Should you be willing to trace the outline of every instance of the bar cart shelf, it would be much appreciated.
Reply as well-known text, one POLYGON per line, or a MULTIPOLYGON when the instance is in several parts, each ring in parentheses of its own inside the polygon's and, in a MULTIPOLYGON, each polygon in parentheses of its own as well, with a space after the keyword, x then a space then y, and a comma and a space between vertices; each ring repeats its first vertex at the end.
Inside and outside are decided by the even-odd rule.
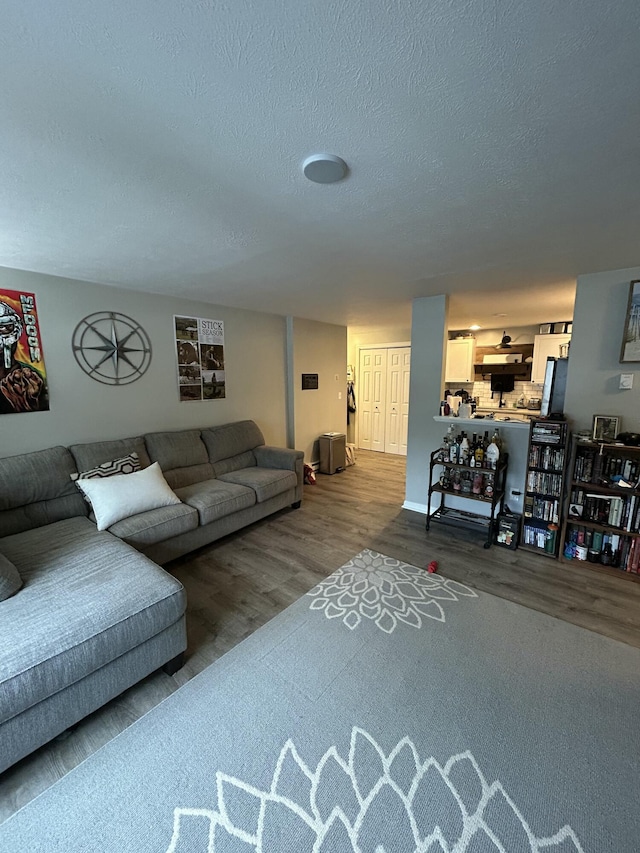
POLYGON ((429 531, 431 522, 435 521, 468 529, 487 530, 487 538, 483 548, 489 548, 493 541, 498 512, 502 512, 504 507, 506 474, 508 469, 508 454, 502 454, 495 469, 473 467, 463 464, 445 461, 440 458, 441 452, 439 448, 430 454, 429 485, 427 507, 426 530, 429 531), (493 495, 489 496, 459 491, 441 486, 441 474, 447 469, 456 472, 471 472, 475 475, 481 473, 484 477, 491 476, 493 480, 493 495), (447 505, 447 497, 486 505, 489 510, 489 514, 460 509, 447 505), (434 510, 430 509, 433 494, 440 494, 440 505, 434 510))

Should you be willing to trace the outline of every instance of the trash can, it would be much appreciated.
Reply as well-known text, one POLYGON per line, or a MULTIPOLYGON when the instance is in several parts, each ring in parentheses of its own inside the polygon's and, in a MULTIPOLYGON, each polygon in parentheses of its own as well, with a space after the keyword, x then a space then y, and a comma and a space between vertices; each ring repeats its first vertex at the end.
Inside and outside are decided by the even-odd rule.
POLYGON ((325 474, 334 474, 343 470, 346 465, 346 435, 340 433, 333 432, 324 434, 319 437, 319 451, 320 457, 319 468, 319 472, 325 474))

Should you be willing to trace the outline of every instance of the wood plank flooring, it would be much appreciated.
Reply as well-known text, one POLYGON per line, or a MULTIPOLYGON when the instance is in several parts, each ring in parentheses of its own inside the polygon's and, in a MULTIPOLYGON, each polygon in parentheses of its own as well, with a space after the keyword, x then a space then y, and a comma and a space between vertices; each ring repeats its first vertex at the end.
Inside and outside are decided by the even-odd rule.
POLYGON ((317 486, 305 486, 305 497, 300 510, 286 510, 166 566, 185 585, 188 596, 187 622, 189 639, 187 663, 173 678, 156 672, 57 739, 0 775, 0 822, 41 792, 171 693, 290 604, 365 546, 424 568, 432 560, 438 560, 440 573, 485 591, 640 648, 640 583, 615 570, 594 571, 583 564, 565 564, 520 550, 512 551, 497 547, 482 549, 483 536, 434 524, 427 535, 422 515, 400 509, 404 498, 405 458, 359 450, 356 465, 335 476, 317 475, 317 486))

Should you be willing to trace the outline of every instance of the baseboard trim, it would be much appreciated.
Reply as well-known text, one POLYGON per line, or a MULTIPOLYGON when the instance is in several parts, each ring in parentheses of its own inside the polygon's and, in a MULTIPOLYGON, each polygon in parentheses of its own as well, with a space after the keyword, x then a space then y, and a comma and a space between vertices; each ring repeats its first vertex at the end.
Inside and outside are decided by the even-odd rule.
POLYGON ((421 504, 410 501, 404 501, 402 508, 412 511, 421 513, 421 514, 426 516, 427 512, 426 504, 421 504))

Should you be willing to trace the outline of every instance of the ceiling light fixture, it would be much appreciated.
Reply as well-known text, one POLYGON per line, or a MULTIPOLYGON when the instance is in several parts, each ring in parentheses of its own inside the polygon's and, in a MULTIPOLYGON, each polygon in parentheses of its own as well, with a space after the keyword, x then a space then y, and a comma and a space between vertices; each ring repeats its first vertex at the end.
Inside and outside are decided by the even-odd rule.
POLYGON ((303 163, 302 167, 304 175, 311 181, 324 184, 337 182, 343 179, 347 175, 348 169, 346 162, 336 155, 330 154, 316 154, 308 157, 303 163))
POLYGON ((470 331, 476 331, 481 329, 481 326, 474 324, 475 325, 471 325, 469 328, 470 331))

